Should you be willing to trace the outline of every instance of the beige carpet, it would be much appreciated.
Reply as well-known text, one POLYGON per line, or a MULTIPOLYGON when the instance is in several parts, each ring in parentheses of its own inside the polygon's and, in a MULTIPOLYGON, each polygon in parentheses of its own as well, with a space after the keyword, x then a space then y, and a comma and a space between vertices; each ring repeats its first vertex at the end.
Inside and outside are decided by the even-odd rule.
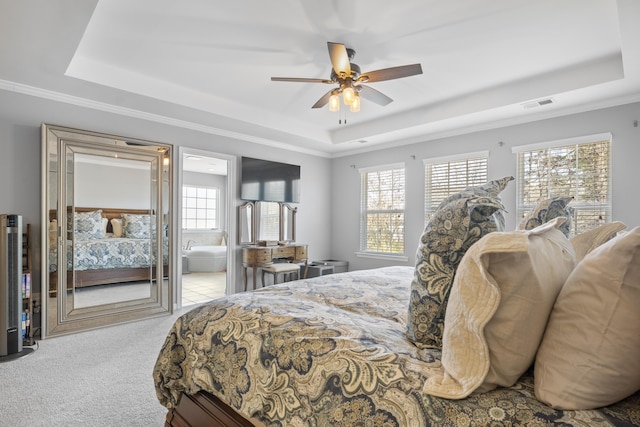
POLYGON ((135 426, 146 427, 163 425, 166 411, 157 401, 152 376, 152 371, 158 353, 170 328, 178 315, 189 310, 184 308, 180 313, 136 322, 39 341, 35 352, 22 358, 0 364, 0 426, 82 427, 87 426, 135 426))

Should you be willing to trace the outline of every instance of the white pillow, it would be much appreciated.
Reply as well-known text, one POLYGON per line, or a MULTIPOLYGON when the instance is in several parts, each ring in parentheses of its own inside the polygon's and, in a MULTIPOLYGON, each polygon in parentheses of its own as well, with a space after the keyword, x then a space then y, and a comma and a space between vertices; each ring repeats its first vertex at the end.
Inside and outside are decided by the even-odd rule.
POLYGON ((575 258, 571 244, 559 228, 566 219, 561 217, 528 231, 502 232, 489 233, 472 246, 463 257, 455 277, 446 312, 442 353, 442 365, 439 371, 429 377, 422 391, 428 394, 453 399, 463 398, 474 392, 485 392, 500 386, 511 386, 532 365, 550 313, 557 295, 575 265, 575 258))
POLYGON ((545 334, 536 357, 534 374, 535 392, 537 398, 552 407, 566 410, 591 409, 612 404, 640 390, 640 226, 603 244, 587 255, 578 265, 567 280, 553 308, 545 334))

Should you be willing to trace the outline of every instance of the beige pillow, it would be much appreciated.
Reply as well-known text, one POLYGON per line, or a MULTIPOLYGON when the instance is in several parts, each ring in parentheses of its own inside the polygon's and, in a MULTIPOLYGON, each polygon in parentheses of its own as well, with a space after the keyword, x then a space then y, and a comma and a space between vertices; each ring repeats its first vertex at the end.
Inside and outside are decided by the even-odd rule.
POLYGON ((559 229, 565 219, 557 218, 530 231, 494 232, 485 236, 468 250, 459 265, 449 299, 445 320, 442 354, 442 366, 440 371, 430 376, 423 389, 425 393, 446 398, 461 399, 475 391, 484 392, 499 386, 512 386, 532 364, 556 297, 575 265, 573 250, 567 238, 559 229))
POLYGON ((595 228, 582 233, 570 239, 576 255, 576 261, 579 262, 590 252, 597 247, 615 237, 618 232, 626 229, 626 225, 618 220, 610 223, 604 224, 595 228))
POLYGON ((112 227, 113 233, 113 237, 115 238, 119 238, 123 237, 123 224, 122 219, 114 218, 110 220, 112 227))
POLYGON ((569 277, 559 295, 550 317, 548 326, 536 358, 534 376, 536 398, 553 407, 570 410, 579 409, 590 409, 605 406, 623 399, 640 389, 640 226, 603 244, 588 254, 569 277))
POLYGON ((58 223, 56 219, 54 219, 50 221, 49 226, 49 244, 50 248, 56 248, 57 244, 58 228, 58 223))

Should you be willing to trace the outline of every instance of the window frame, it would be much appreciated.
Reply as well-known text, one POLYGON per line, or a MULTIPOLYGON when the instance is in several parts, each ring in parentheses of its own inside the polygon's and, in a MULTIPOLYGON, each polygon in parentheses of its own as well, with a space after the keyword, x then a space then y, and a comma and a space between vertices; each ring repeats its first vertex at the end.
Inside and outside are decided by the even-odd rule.
MULTIPOLYGON (((356 252, 356 256, 369 258, 384 259, 392 259, 398 261, 408 261, 406 254, 406 164, 402 162, 358 169, 359 170, 361 185, 360 222, 360 232, 359 251, 356 252), (402 244, 402 252, 373 251, 369 249, 367 243, 370 232, 367 226, 367 218, 371 213, 378 214, 402 214, 402 244), (368 209, 369 191, 368 178, 370 173, 390 172, 393 176, 393 171, 402 169, 402 209, 396 207, 389 209, 368 209)), ((389 228, 389 247, 393 249, 394 243, 394 232, 389 228)))
MULTIPOLYGON (((595 203, 582 197, 579 191, 580 187, 574 183, 570 186, 575 187, 573 191, 567 192, 548 184, 546 198, 558 196, 573 196, 574 200, 568 205, 574 209, 571 227, 570 238, 598 225, 611 222, 613 217, 612 202, 612 153, 613 147, 612 134, 609 132, 531 144, 513 147, 512 151, 516 156, 516 174, 517 178, 516 199, 516 207, 517 225, 521 222, 523 217, 536 206, 536 202, 526 203, 525 198, 524 181, 524 155, 537 151, 557 150, 574 148, 577 153, 575 157, 576 164, 575 169, 580 170, 577 163, 579 159, 579 147, 592 144, 607 143, 607 159, 605 159, 607 169, 606 186, 606 200, 600 203, 595 203), (604 212, 604 217, 595 220, 598 224, 592 223, 586 225, 584 221, 580 221, 580 213, 591 211, 595 212, 600 211, 604 212)), ((569 176, 572 181, 576 180, 576 172, 569 176)), ((597 166, 591 170, 596 171, 597 166)))
MULTIPOLYGON (((220 188, 215 186, 183 184, 182 189, 182 222, 181 226, 183 230, 204 230, 219 229, 220 194, 220 188), (211 219, 206 214, 204 220, 198 217, 194 218, 189 217, 187 213, 189 208, 186 200, 191 196, 187 196, 187 189, 189 188, 196 189, 196 193, 198 189, 213 190, 215 193, 215 205, 214 209, 205 207, 205 208, 201 210, 209 211, 213 210, 215 215, 213 227, 196 227, 192 228, 187 226, 188 221, 195 220, 197 225, 197 221, 207 221, 211 219)), ((205 204, 213 198, 207 197, 200 197, 196 196, 195 199, 205 200, 205 204)))

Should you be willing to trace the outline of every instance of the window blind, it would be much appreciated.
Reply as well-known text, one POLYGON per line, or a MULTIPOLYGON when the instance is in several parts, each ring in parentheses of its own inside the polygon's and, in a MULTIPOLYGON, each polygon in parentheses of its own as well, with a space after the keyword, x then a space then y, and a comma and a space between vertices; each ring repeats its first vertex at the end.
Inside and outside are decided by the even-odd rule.
POLYGON ((548 147, 543 146, 517 151, 517 215, 520 220, 530 212, 540 200, 558 196, 571 196, 575 199, 569 204, 574 210, 571 235, 575 235, 611 221, 612 213, 610 164, 611 160, 611 139, 586 141, 582 136, 582 142, 548 147))
POLYGON ((443 200, 451 195, 459 192, 471 186, 481 185, 487 182, 488 168, 488 153, 477 153, 467 158, 456 158, 449 160, 444 158, 425 160, 425 225, 428 221, 443 200))
POLYGON ((405 169, 404 165, 400 166, 395 165, 390 168, 373 170, 371 168, 361 171, 361 231, 360 250, 364 252, 391 254, 404 254, 405 169))

